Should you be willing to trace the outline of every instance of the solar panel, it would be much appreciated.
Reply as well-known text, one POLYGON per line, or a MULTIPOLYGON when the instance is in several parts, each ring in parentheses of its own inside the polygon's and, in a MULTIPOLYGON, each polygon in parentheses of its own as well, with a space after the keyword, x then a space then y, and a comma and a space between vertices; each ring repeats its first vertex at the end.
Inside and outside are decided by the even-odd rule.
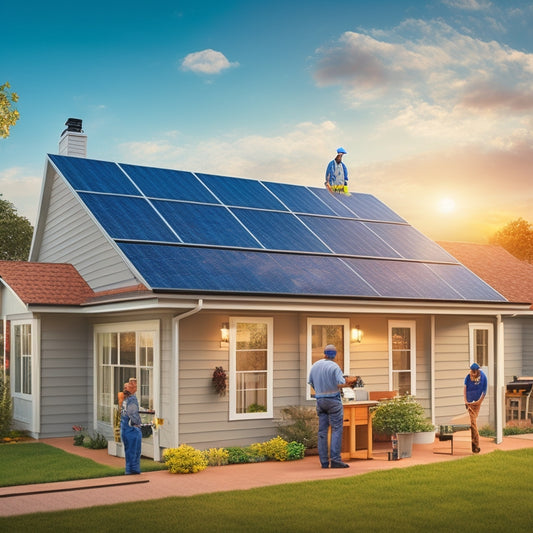
POLYGON ((367 194, 334 195, 324 189, 122 164, 51 155, 50 159, 109 237, 114 240, 151 288, 176 291, 231 292, 235 293, 384 298, 463 301, 506 301, 503 297, 459 263, 439 246, 412 227, 375 197, 367 194))
POLYGON ((137 166, 125 164, 120 164, 120 167, 126 172, 139 188, 145 196, 154 198, 182 200, 207 203, 219 204, 213 194, 190 172, 137 166))
POLYGON ((188 243, 229 246, 251 248, 261 248, 261 243, 256 240, 250 233, 232 214, 226 207, 210 205, 154 200, 153 203, 155 207, 179 236, 183 242, 188 243))
POLYGON ((213 193, 225 205, 230 206, 249 207, 276 210, 287 210, 260 182, 248 179, 227 177, 197 173, 199 178, 213 193))
POLYGON ((148 202, 142 198, 88 193, 79 193, 80 197, 112 239, 122 239, 167 242, 178 242, 178 238, 171 231, 148 202))
POLYGON ((325 253, 329 253, 332 251, 306 228, 302 222, 293 214, 273 211, 267 211, 233 208, 232 211, 262 244, 266 249, 277 250, 284 250, 303 251, 325 253))
POLYGON ((139 192, 124 173, 121 170, 116 163, 92 160, 84 158, 48 155, 61 173, 75 190, 134 195, 139 195, 139 192))
POLYGON ((390 246, 377 236, 363 223, 357 220, 337 219, 333 219, 304 215, 298 217, 314 232, 337 254, 343 254, 374 257, 400 257, 398 253, 390 246))

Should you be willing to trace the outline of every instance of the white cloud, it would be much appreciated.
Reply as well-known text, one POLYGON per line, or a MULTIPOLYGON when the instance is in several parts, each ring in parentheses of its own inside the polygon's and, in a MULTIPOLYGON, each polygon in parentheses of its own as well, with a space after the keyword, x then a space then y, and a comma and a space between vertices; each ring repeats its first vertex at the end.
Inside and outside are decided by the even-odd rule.
POLYGON ((450 7, 470 11, 477 11, 489 9, 492 5, 490 1, 486 0, 443 0, 443 4, 444 4, 450 7))
POLYGON ((210 49, 200 51, 188 54, 183 60, 181 64, 181 68, 186 71, 190 71, 201 74, 219 74, 223 71, 229 68, 238 66, 239 62, 230 62, 223 53, 210 49))
POLYGON ((0 190, 2 194, 2 199, 6 200, 12 203, 17 211, 18 215, 26 217, 34 226, 36 220, 37 210, 38 206, 42 181, 42 176, 33 175, 25 169, 21 167, 13 167, 0 171, 0 190))

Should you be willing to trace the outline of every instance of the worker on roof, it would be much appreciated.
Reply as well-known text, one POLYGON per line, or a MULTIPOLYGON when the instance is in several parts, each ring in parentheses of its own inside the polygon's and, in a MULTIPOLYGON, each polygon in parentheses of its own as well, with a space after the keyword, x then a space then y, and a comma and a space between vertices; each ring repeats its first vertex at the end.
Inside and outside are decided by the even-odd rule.
POLYGON ((325 184, 330 192, 334 192, 348 194, 348 171, 346 166, 342 161, 342 156, 348 152, 342 147, 337 148, 337 154, 334 160, 329 163, 326 170, 325 184))

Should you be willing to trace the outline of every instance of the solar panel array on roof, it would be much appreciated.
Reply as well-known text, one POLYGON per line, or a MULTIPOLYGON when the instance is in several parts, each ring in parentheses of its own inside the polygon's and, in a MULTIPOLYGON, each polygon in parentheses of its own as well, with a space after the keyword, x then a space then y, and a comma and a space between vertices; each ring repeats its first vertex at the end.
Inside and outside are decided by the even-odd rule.
POLYGON ((332 195, 326 189, 115 163, 63 156, 49 155, 51 161, 99 224, 152 289, 171 291, 349 297, 354 298, 390 298, 463 301, 506 301, 503 297, 474 275, 434 242, 428 239, 376 198, 369 194, 332 195))

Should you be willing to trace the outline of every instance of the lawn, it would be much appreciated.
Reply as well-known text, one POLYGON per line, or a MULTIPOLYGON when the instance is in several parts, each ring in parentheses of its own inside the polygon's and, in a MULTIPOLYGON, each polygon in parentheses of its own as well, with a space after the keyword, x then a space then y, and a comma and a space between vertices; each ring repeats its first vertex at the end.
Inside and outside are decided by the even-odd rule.
MULTIPOLYGON (((116 468, 100 464, 90 459, 71 454, 43 443, 19 443, 0 445, 0 486, 7 486, 40 483, 123 475, 125 468, 116 468)), ((142 460, 141 469, 145 471, 164 468, 164 466, 149 460, 142 460)))
POLYGON ((509 452, 496 451, 485 455, 468 457, 460 460, 377 472, 335 480, 287 484, 244 491, 234 491, 188 497, 179 497, 84 509, 0 518, 0 530, 15 533, 34 530, 57 533, 67 531, 105 533, 125 529, 133 532, 146 531, 195 533, 212 532, 342 532, 463 532, 530 531, 533 520, 533 476, 532 472, 533 448, 509 452))

